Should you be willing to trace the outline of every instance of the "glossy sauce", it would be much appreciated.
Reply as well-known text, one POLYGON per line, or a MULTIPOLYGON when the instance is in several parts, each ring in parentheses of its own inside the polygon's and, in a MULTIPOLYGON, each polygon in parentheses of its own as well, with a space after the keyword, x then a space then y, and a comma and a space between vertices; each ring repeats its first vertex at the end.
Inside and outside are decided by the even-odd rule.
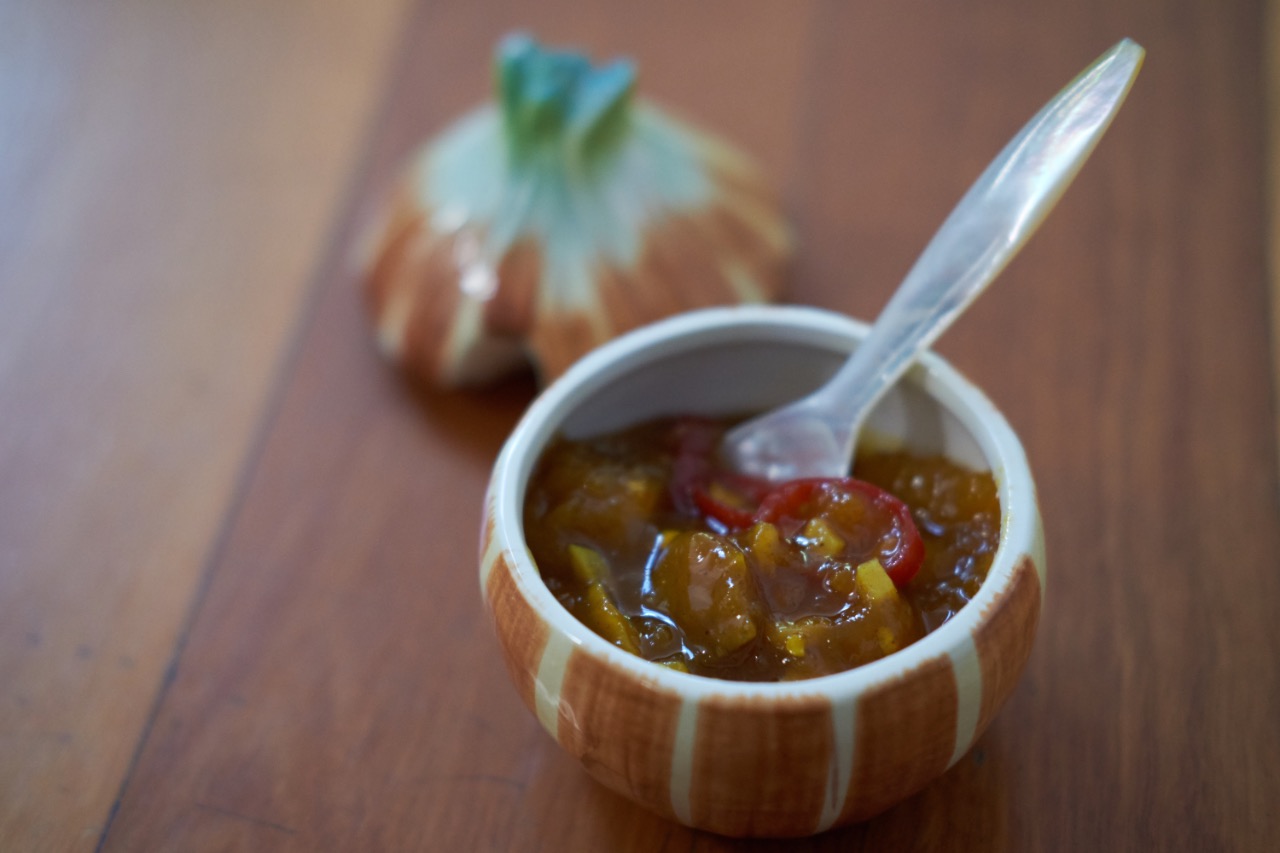
POLYGON ((701 675, 748 681, 792 680, 829 674, 870 662, 910 644, 950 618, 978 591, 998 544, 1000 510, 991 474, 967 471, 942 458, 883 452, 858 457, 855 480, 801 481, 776 487, 739 477, 718 467, 713 453, 728 422, 683 418, 661 420, 585 441, 556 440, 545 450, 526 490, 525 537, 548 588, 576 618, 617 646, 654 662, 701 675))

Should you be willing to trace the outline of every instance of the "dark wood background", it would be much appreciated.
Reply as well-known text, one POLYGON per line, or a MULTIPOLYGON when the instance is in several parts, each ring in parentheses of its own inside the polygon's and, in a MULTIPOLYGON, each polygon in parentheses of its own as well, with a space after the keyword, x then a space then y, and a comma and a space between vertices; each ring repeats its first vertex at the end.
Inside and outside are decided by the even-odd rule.
POLYGON ((1125 34, 1147 46, 1148 62, 1120 118, 1040 234, 938 348, 987 390, 1022 436, 1037 478, 1048 539, 1050 581, 1037 646, 1015 696, 968 756, 918 796, 870 822, 795 845, 742 844, 753 849, 1271 850, 1280 834, 1280 515, 1266 182, 1276 23, 1262 1, 1092 0, 1070 3, 612 2, 323 2, 8 4, 0 8, 0 850, 720 850, 738 845, 658 820, 599 787, 553 745, 510 688, 480 602, 475 557, 481 496, 493 456, 534 391, 526 379, 478 393, 415 390, 376 358, 349 263, 356 238, 411 149, 487 94, 490 48, 510 28, 638 60, 642 92, 740 142, 778 183, 800 239, 788 299, 872 317, 969 182, 1021 124, 1084 65, 1125 34))

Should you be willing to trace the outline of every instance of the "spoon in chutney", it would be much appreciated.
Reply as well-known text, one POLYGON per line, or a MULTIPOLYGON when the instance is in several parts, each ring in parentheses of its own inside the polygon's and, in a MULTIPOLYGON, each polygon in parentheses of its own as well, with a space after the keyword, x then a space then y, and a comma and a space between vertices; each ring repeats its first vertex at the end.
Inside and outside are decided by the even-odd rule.
POLYGON ((985 170, 941 226, 857 349, 826 383, 810 395, 738 425, 725 435, 720 451, 737 472, 777 482, 804 477, 840 477, 849 473, 859 433, 868 413, 913 362, 998 275, 1049 213, 1096 145, 1125 98, 1142 63, 1145 51, 1133 41, 1125 38, 1101 56, 1040 110, 985 170))

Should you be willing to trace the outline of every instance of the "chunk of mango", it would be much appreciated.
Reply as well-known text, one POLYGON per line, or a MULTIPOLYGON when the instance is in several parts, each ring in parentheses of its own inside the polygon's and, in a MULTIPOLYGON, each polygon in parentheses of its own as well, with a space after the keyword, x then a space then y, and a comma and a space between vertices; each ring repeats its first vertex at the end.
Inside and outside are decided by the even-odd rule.
POLYGON ((583 621, 595 632, 620 648, 633 654, 640 654, 640 640, 638 631, 628 618, 617 608, 606 586, 609 571, 608 562, 599 552, 585 546, 569 545, 570 563, 576 577, 586 585, 583 621))
POLYGON ((743 646, 757 635, 757 622, 761 608, 756 587, 742 551, 730 540, 707 532, 682 532, 672 539, 651 573, 656 605, 670 616, 683 632, 690 645, 712 659, 721 657, 743 646))
POLYGON ((638 655, 640 651, 638 632, 625 615, 620 612, 606 589, 599 583, 593 583, 587 588, 586 601, 588 626, 610 642, 627 652, 638 655))

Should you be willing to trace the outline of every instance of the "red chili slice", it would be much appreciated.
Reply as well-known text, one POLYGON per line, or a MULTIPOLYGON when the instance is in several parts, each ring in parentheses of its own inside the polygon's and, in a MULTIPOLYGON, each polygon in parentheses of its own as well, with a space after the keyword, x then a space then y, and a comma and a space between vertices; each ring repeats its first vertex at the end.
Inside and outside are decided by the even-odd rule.
POLYGON ((914 577, 923 562, 924 545, 909 509, 901 500, 872 484, 853 478, 811 478, 791 481, 777 486, 762 499, 754 520, 776 524, 788 536, 794 535, 811 519, 823 514, 834 506, 844 497, 858 495, 865 501, 870 523, 878 527, 880 550, 876 556, 894 583, 900 587, 914 577))
POLYGON ((670 484, 671 499, 678 512, 689 515, 700 514, 729 529, 746 528, 754 522, 754 508, 773 486, 766 481, 718 469, 714 461, 724 429, 717 421, 692 416, 681 418, 671 432, 674 456, 670 484), (716 492, 724 492, 736 498, 728 502, 716 498, 716 492))
POLYGON ((706 488, 698 487, 693 490, 692 497, 697 508, 702 515, 717 522, 730 530, 748 527, 754 522, 755 518, 752 510, 737 508, 714 498, 706 488))
POLYGON ((714 422, 707 419, 687 417, 676 422, 671 434, 674 455, 669 490, 671 499, 678 513, 692 515, 701 511, 697 495, 698 491, 705 488, 711 474, 711 463, 721 430, 714 422))
POLYGON ((908 507, 895 496, 867 482, 852 478, 813 478, 796 480, 774 486, 766 481, 715 468, 713 461, 723 430, 714 420, 692 417, 680 419, 672 433, 674 456, 670 486, 672 502, 679 513, 699 515, 729 531, 743 529, 760 520, 778 525, 785 536, 794 536, 813 518, 832 508, 844 496, 858 495, 866 503, 869 523, 878 534, 880 549, 874 554, 896 585, 903 586, 918 572, 923 560, 924 546, 908 507), (718 491, 727 492, 736 499, 728 502, 715 497, 718 491), (754 512, 746 507, 758 506, 754 512))
POLYGON ((707 475, 704 482, 693 489, 693 499, 701 514, 721 524, 728 530, 743 529, 755 523, 755 509, 773 486, 767 481, 727 471, 714 471, 707 475), (728 500, 721 499, 720 495, 728 496, 728 500))

